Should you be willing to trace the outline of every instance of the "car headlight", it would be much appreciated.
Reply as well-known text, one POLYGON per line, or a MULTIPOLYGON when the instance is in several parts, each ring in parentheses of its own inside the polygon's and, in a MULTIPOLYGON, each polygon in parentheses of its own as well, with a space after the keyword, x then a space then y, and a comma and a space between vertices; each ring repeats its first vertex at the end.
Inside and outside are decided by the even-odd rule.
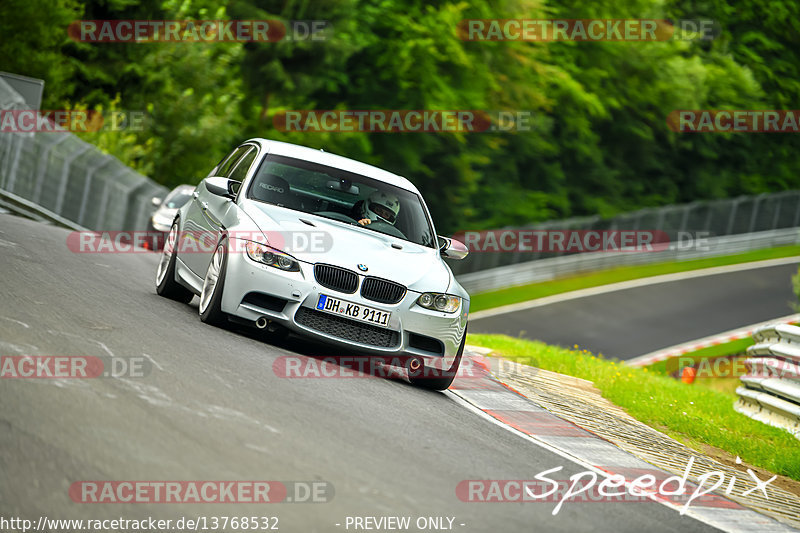
POLYGON ((449 313, 453 313, 459 310, 461 303, 461 297, 440 293, 431 293, 422 293, 417 301, 417 304, 424 308, 449 313))
POLYGON ((245 247, 248 257, 254 261, 262 263, 279 269, 284 271, 295 272, 300 271, 299 263, 292 257, 285 253, 265 245, 256 242, 248 241, 245 247))

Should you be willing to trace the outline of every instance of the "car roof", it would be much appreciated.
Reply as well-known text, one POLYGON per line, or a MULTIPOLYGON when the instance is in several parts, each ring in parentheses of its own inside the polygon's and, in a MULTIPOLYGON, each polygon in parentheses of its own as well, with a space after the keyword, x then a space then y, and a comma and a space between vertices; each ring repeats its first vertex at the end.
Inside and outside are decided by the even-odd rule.
POLYGON ((254 138, 246 142, 255 142, 268 149, 268 153, 305 160, 376 179, 413 192, 419 195, 419 191, 408 179, 371 165, 341 156, 304 146, 279 141, 275 141, 261 138, 254 138))

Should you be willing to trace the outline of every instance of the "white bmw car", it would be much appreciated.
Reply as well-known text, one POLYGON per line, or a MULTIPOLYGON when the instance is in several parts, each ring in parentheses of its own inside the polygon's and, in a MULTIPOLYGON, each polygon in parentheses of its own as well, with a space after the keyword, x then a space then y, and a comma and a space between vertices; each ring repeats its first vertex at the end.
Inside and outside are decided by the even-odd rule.
POLYGON ((427 206, 416 188, 407 179, 366 164, 311 148, 256 138, 242 144, 220 162, 198 186, 191 200, 179 210, 169 231, 156 276, 157 294, 187 303, 198 294, 201 321, 221 326, 231 319, 276 334, 287 331, 346 348, 352 353, 407 366, 411 383, 438 391, 449 387, 459 366, 466 336, 469 297, 442 258, 462 259, 468 253, 463 243, 436 235, 427 206))

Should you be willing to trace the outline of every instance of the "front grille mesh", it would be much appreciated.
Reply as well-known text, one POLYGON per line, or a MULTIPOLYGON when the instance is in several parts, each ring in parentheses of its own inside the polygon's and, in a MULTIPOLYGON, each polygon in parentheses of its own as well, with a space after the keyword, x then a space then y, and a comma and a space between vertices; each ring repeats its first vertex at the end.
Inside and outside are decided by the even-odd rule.
POLYGON ((327 288, 341 292, 351 294, 355 292, 358 286, 358 275, 352 271, 338 267, 322 264, 317 264, 314 268, 314 272, 315 278, 319 284, 327 288))
POLYGON ((295 314, 295 321, 299 324, 326 334, 342 339, 372 346, 388 348, 397 346, 399 342, 399 336, 398 332, 362 323, 345 318, 302 307, 295 314))
POLYGON ((366 299, 387 304, 393 304, 397 303, 402 299, 406 292, 406 287, 397 283, 382 279, 373 277, 368 277, 363 280, 361 291, 361 295, 366 299))

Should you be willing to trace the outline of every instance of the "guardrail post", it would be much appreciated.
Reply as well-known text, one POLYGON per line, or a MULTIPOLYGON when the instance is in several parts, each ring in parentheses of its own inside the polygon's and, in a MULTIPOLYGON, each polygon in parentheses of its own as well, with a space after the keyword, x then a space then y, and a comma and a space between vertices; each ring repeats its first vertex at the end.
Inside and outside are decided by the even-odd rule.
POLYGON ((23 138, 23 134, 12 133, 8 135, 17 142, 12 141, 10 144, 14 147, 9 170, 9 178, 6 190, 10 192, 13 192, 16 180, 16 172, 18 165, 19 157, 22 150, 23 138))
POLYGON ((78 223, 82 225, 87 225, 84 223, 86 216, 86 210, 88 202, 89 193, 93 183, 95 173, 101 168, 109 163, 113 160, 111 157, 104 157, 99 160, 99 163, 91 167, 88 172, 83 191, 78 217, 78 223))
POLYGON ((728 223, 725 235, 729 235, 732 233, 734 225, 736 218, 736 213, 738 209, 739 204, 742 200, 740 197, 734 200, 729 216, 728 223))
POLYGON ((760 207, 764 196, 764 194, 760 194, 754 201, 753 209, 752 211, 750 220, 750 224, 748 228, 748 232, 753 232, 755 227, 758 213, 760 207))
POLYGON ((55 212, 58 214, 62 213, 64 198, 66 194, 67 184, 69 177, 69 170, 72 163, 75 159, 88 150, 94 147, 90 144, 86 143, 80 149, 76 150, 64 159, 58 192, 56 200, 55 212))
POLYGON ((36 184, 31 199, 35 203, 40 203, 43 184, 48 174, 48 162, 51 151, 59 144, 65 141, 68 138, 65 136, 59 136, 55 142, 46 146, 40 153, 39 161, 37 161, 36 174, 36 184))

